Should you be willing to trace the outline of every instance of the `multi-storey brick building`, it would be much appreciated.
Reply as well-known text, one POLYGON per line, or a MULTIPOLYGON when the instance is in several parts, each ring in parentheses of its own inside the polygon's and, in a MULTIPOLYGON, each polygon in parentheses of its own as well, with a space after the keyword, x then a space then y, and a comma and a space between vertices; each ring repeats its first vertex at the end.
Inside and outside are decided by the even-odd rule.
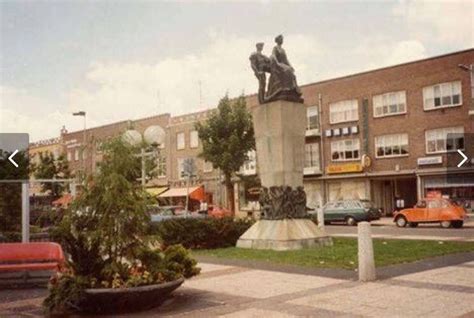
MULTIPOLYGON (((307 125, 304 182, 309 207, 318 208, 328 201, 344 198, 370 199, 386 211, 393 211, 395 198, 402 198, 407 206, 412 205, 420 198, 434 191, 455 198, 474 200, 474 168, 471 162, 449 173, 453 182, 445 181, 447 156, 458 148, 464 149, 472 158, 474 150, 466 147, 467 134, 474 134, 474 115, 472 75, 465 69, 474 62, 474 50, 468 50, 305 85, 301 87, 307 108, 307 125), (451 135, 446 141, 447 133, 462 135, 451 135)), ((182 195, 186 182, 182 175, 183 163, 186 158, 194 158, 196 166, 195 176, 191 181, 191 188, 204 187, 209 200, 223 205, 225 199, 225 190, 221 183, 221 175, 210 164, 197 157, 202 147, 194 127, 197 121, 205 120, 212 110, 172 117, 168 114, 159 115, 133 121, 126 121, 80 131, 64 135, 63 142, 73 170, 83 169, 93 171, 101 157, 97 147, 101 140, 121 134, 131 126, 141 132, 151 125, 160 125, 166 131, 166 141, 159 160, 160 175, 147 186, 167 187, 171 190, 162 194, 163 199, 182 195), (82 146, 84 135, 87 141, 86 147, 82 146)), ((236 207, 242 211, 257 209, 258 178, 244 178, 236 186, 236 207)), ((242 167, 241 175, 246 176, 258 175, 255 160, 251 160, 242 167)), ((256 95, 246 97, 249 108, 258 105, 256 95)))
MULTIPOLYGON (((393 210, 395 198, 403 198, 406 206, 413 205, 418 199, 434 191, 458 199, 474 200, 474 167, 469 163, 459 169, 449 172, 452 182, 446 182, 447 155, 459 148, 463 149, 473 157, 474 149, 464 149, 467 144, 463 137, 474 133, 474 115, 472 74, 466 71, 474 61, 474 49, 446 55, 314 83, 302 86, 307 112, 306 167, 304 173, 304 182, 309 206, 321 207, 325 202, 342 198, 370 199, 387 211, 393 210), (461 136, 450 136, 446 142, 446 133, 461 134, 461 136)), ((251 107, 258 103, 253 95, 248 101, 251 107)))

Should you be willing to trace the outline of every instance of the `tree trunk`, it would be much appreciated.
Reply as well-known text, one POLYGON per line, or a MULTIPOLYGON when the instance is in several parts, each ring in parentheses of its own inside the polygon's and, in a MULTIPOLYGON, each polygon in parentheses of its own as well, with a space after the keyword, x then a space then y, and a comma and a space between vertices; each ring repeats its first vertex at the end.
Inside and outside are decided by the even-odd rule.
POLYGON ((234 189, 233 184, 231 180, 231 175, 225 175, 225 182, 227 197, 227 206, 231 213, 232 217, 236 216, 235 215, 234 193, 234 189))

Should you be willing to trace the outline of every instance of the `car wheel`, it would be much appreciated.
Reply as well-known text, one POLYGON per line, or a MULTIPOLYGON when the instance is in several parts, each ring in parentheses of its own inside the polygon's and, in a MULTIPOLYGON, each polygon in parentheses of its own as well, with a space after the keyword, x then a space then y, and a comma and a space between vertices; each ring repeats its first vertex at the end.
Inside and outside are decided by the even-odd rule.
POLYGON ((350 216, 346 218, 346 224, 350 226, 353 226, 357 224, 356 220, 352 217, 350 216))
POLYGON ((396 221, 396 225, 399 227, 405 227, 407 225, 407 221, 405 217, 404 216, 401 216, 397 217, 396 221))
POLYGON ((453 221, 452 224, 453 228, 462 228, 463 224, 463 221, 453 221))
POLYGON ((452 224, 452 222, 450 221, 441 221, 440 224, 442 228, 450 228, 452 224))
POLYGON ((418 223, 414 222, 410 222, 409 225, 411 228, 415 228, 418 227, 418 223))

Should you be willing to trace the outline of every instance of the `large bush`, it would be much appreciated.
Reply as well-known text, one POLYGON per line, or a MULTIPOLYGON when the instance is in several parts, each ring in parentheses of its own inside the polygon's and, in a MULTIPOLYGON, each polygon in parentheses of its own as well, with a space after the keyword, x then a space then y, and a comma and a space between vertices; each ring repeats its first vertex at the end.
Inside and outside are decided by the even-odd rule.
POLYGON ((202 219, 194 218, 185 218, 166 220, 154 225, 152 230, 161 240, 162 246, 169 246, 175 244, 182 244, 184 247, 197 249, 201 248, 206 249, 235 246, 238 239, 254 222, 248 219, 234 219, 229 216, 224 218, 206 218, 202 219))
POLYGON ((104 145, 104 158, 99 172, 88 180, 80 196, 72 203, 71 208, 67 210, 58 227, 51 231, 52 240, 59 242, 68 256, 67 269, 51 280, 49 295, 43 304, 51 312, 61 312, 75 308, 80 302, 85 288, 122 288, 161 283, 184 277, 188 278, 199 273, 195 260, 190 257, 187 250, 178 245, 170 246, 163 250, 153 249, 154 243, 148 233, 149 215, 147 211, 148 198, 142 186, 135 181, 140 175, 140 161, 134 156, 135 150, 118 138, 104 145))

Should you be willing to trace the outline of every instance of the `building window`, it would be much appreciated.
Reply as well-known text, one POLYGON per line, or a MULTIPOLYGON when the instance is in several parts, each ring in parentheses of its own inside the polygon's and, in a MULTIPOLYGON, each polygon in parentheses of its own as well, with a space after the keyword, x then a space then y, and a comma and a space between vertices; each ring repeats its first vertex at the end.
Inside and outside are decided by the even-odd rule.
POLYGON ((464 149, 464 127, 450 127, 446 128, 425 131, 427 132, 425 134, 426 138, 426 154, 440 153, 451 152, 464 149))
POLYGON ((199 144, 199 142, 198 131, 194 130, 190 132, 190 148, 197 148, 199 144))
POLYGON ((177 160, 178 166, 178 179, 182 180, 183 179, 185 178, 184 171, 184 162, 186 158, 178 158, 178 162, 177 160))
POLYGON ((391 92, 379 95, 373 96, 373 101, 374 117, 381 117, 406 113, 406 95, 405 91, 401 91, 397 92, 391 92))
POLYGON ((249 175, 256 174, 256 151, 254 150, 247 152, 248 160, 245 161, 241 169, 241 172, 246 175, 249 175))
POLYGON ((438 84, 431 86, 423 88, 424 108, 426 110, 430 110, 447 107, 452 107, 462 105, 461 84, 460 80, 459 81, 451 82, 438 84))
POLYGON ((72 152, 73 151, 68 151, 67 154, 67 161, 70 161, 68 162, 72 161, 72 155, 73 157, 72 152))
POLYGON ((166 177, 166 157, 164 156, 159 156, 157 159, 157 176, 160 178, 166 177))
POLYGON ((211 162, 205 161, 204 160, 203 167, 203 172, 207 172, 205 173, 212 172, 213 170, 213 166, 211 162))
POLYGON ((76 149, 74 151, 74 160, 77 161, 79 160, 79 151, 80 150, 76 149))
POLYGON ((307 125, 306 130, 319 130, 319 116, 318 107, 316 106, 311 107, 307 108, 307 125))
POLYGON ((314 168, 319 168, 320 166, 319 153, 319 143, 315 142, 316 143, 309 143, 305 144, 305 168, 313 167, 314 168))
POLYGON ((85 149, 83 150, 82 151, 82 160, 86 160, 87 154, 87 150, 85 149))
POLYGON ((346 122, 356 121, 359 119, 358 114, 358 103, 356 99, 352 100, 346 100, 335 103, 330 104, 330 123, 332 124, 346 122))
POLYGON ((331 155, 332 161, 343 161, 360 160, 360 144, 359 139, 348 139, 346 140, 342 140, 331 142, 331 155))
POLYGON ((408 134, 395 134, 391 135, 387 135, 375 137, 376 158, 382 158, 403 156, 408 155, 408 134))
POLYGON ((181 133, 177 133, 177 150, 181 150, 185 148, 185 136, 184 132, 179 132, 181 133))

